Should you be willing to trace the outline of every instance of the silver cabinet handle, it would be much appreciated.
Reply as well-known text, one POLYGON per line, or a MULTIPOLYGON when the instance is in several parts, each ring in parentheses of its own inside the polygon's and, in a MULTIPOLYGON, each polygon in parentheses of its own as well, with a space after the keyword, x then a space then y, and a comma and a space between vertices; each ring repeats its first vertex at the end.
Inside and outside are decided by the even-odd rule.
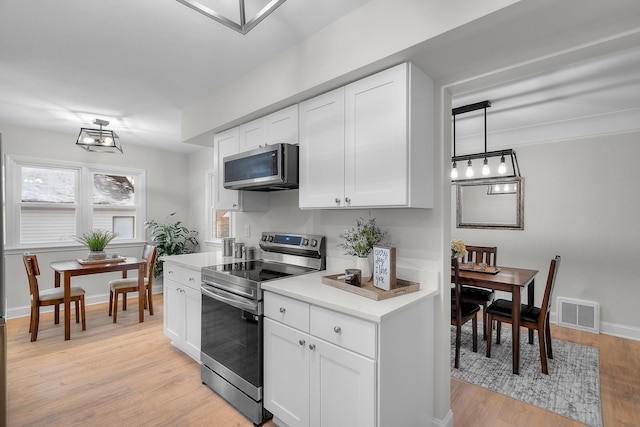
POLYGON ((313 351, 314 349, 315 351, 316 345, 314 344, 310 344, 309 347, 309 349, 313 351))
POLYGON ((299 345, 302 346, 304 346, 306 342, 305 340, 301 339, 299 341, 299 345))
POLYGON ((168 273, 170 274, 174 274, 174 271, 170 270, 169 271, 168 273))
POLYGON ((189 279, 190 282, 194 282, 195 280, 195 278, 191 277, 189 279))
POLYGON ((351 201, 349 197, 346 197, 345 200, 346 203, 350 203, 351 201))
POLYGON ((283 314, 287 311, 286 310, 284 307, 280 307, 279 312, 283 314))
POLYGON ((337 326, 336 325, 333 329, 336 334, 337 332, 337 334, 341 333, 341 327, 337 326))
POLYGON ((335 202, 336 204, 340 204, 341 199, 339 198, 335 198, 335 202))

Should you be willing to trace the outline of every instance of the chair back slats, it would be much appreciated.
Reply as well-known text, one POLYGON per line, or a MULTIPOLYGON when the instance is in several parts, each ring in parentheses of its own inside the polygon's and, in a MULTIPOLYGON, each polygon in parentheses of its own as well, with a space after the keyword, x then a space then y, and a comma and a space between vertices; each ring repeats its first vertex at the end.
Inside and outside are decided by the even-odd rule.
POLYGON ((560 265, 561 257, 560 255, 556 255, 551 261, 546 284, 545 291, 541 307, 540 318, 543 322, 546 317, 547 313, 549 313, 552 301, 552 295, 553 289, 556 279, 558 270, 560 265))
POLYGON ((143 251, 142 258, 147 261, 146 277, 148 278, 148 283, 151 284, 153 279, 157 255, 157 248, 153 245, 145 244, 143 251))
POLYGON ((33 299, 36 303, 39 299, 39 288, 38 284, 37 277, 40 273, 39 268, 37 261, 36 255, 28 254, 23 255, 23 260, 28 278, 30 293, 33 299))
POLYGON ((484 263, 490 266, 497 266, 497 247, 479 246, 474 246, 466 245, 467 253, 465 258, 465 262, 472 262, 477 264, 484 263))

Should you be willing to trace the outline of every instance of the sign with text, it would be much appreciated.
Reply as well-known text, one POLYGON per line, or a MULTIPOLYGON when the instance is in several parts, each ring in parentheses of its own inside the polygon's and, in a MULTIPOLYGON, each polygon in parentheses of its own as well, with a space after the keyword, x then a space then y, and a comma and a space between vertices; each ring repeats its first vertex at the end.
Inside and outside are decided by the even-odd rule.
POLYGON ((396 247, 374 246, 373 251, 373 265, 374 269, 373 274, 375 287, 386 290, 390 290, 396 288, 396 247))

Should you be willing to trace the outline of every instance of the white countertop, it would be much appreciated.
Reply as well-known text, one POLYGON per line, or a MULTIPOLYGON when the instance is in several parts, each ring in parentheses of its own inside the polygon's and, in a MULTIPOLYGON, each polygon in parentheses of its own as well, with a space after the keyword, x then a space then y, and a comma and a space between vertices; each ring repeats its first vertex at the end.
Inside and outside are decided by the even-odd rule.
POLYGON ((437 283, 438 273, 424 270, 417 270, 398 267, 397 277, 420 283, 422 288, 418 291, 378 301, 371 299, 334 287, 322 283, 322 276, 343 273, 344 270, 329 270, 266 282, 261 285, 262 289, 340 312, 378 323, 385 317, 402 310, 412 304, 425 298, 432 298, 438 294, 438 288, 437 283))
POLYGON ((211 251, 189 254, 165 256, 161 257, 160 259, 166 262, 170 262, 179 266, 199 271, 203 267, 231 262, 235 261, 235 258, 229 257, 223 257, 222 249, 215 248, 211 251))

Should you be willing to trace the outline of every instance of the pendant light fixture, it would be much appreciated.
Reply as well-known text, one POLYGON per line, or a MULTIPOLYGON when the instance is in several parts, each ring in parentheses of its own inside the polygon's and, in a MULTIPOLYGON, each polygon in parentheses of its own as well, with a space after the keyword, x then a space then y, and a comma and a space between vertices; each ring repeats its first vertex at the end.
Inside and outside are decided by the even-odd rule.
MULTIPOLYGON (((482 179, 499 179, 513 177, 520 177, 520 171, 515 151, 509 149, 487 152, 487 108, 491 107, 491 102, 487 100, 477 103, 459 107, 452 109, 453 121, 453 148, 452 167, 450 176, 453 183, 460 182, 465 182, 482 179), (456 115, 484 109, 484 151, 481 153, 456 156, 456 115), (472 159, 483 159, 483 164, 480 178, 474 178, 475 174, 473 168, 472 159), (465 177, 460 177, 457 168, 457 162, 467 161, 467 168, 465 173, 465 177), (500 163, 492 177, 492 171, 490 159, 500 157, 500 163), (505 159, 507 155, 511 160, 509 167, 505 159)), ((494 168, 497 166, 497 159, 493 162, 494 168)))
POLYGON ((88 151, 94 152, 111 153, 123 153, 118 134, 112 131, 103 129, 103 126, 109 125, 108 121, 99 119, 95 119, 93 123, 99 125, 99 129, 87 128, 81 128, 80 132, 76 141, 76 145, 88 151))
POLYGON ((245 35, 263 20, 277 8, 287 0, 271 0, 252 18, 247 23, 246 19, 245 6, 245 0, 238 0, 239 4, 239 11, 240 23, 236 22, 194 0, 175 0, 180 3, 228 27, 244 35, 245 35))

